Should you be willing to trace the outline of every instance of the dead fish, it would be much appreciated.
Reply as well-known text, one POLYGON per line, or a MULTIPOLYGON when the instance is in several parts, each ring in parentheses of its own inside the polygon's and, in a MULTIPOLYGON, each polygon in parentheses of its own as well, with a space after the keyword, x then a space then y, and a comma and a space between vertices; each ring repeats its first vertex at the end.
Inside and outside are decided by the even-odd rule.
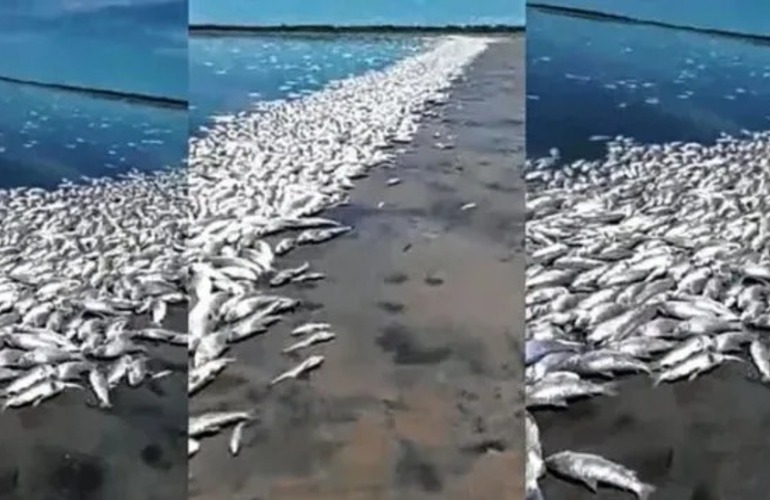
POLYGON ((303 335, 331 329, 331 324, 327 323, 306 323, 293 329, 291 333, 292 336, 299 336, 303 335))
POLYGON ((291 353, 318 343, 327 342, 332 340, 337 337, 333 332, 327 331, 321 331, 312 334, 301 340, 291 345, 283 350, 284 353, 291 353))
POLYGON ((727 361, 734 361, 743 362, 742 358, 735 356, 718 353, 708 352, 698 352, 681 362, 655 376, 652 383, 656 386, 664 382, 673 382, 686 377, 688 381, 692 381, 700 375, 718 366, 727 361))
POLYGON ((236 424, 233 429, 229 443, 229 450, 233 456, 237 456, 240 450, 241 446, 243 431, 246 425, 246 421, 241 421, 236 424))
POLYGON ((297 236, 296 242, 300 245, 307 244, 316 244, 328 241, 352 230, 352 227, 348 226, 341 226, 325 229, 309 229, 305 230, 297 236))
POLYGON ((640 481, 636 472, 621 465, 594 454, 566 451, 553 454, 545 459, 546 467, 558 473, 585 484, 592 492, 597 493, 599 483, 608 484, 620 489, 634 493, 638 500, 648 500, 657 489, 653 486, 640 481))
POLYGON ((759 339, 755 339, 751 343, 749 350, 753 362, 758 371, 760 380, 764 383, 770 383, 770 347, 767 342, 759 339))
POLYGON ((188 426, 188 436, 192 438, 219 431, 223 427, 235 424, 244 421, 252 420, 254 416, 251 412, 241 411, 223 411, 221 412, 211 412, 196 416, 190 416, 188 426))
POLYGON ((89 382, 91 387, 99 402, 99 406, 102 408, 108 408, 112 407, 109 396, 109 385, 105 374, 98 368, 94 368, 89 371, 89 382))
POLYGON ((315 369, 321 366, 325 359, 322 355, 311 355, 294 367, 282 373, 271 380, 270 385, 272 386, 288 379, 294 379, 305 373, 315 369))

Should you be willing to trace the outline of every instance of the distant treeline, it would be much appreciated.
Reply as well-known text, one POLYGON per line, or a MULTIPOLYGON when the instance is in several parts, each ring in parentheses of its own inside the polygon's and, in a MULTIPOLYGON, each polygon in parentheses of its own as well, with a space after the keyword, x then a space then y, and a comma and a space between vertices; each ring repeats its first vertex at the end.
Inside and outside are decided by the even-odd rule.
POLYGON ((683 25, 661 21, 638 19, 626 16, 579 8, 555 6, 547 4, 528 2, 527 6, 543 11, 560 14, 591 19, 640 25, 645 25, 717 36, 746 40, 761 43, 770 43, 770 35, 760 35, 724 30, 707 28, 703 28, 687 25, 683 25))
POLYGON ((199 24, 201 25, 189 25, 190 34, 217 36, 215 35, 279 33, 316 34, 350 34, 354 33, 369 34, 484 34, 499 34, 522 33, 526 30, 524 26, 502 25, 460 25, 426 26, 384 25, 279 25, 245 26, 230 25, 199 24))
POLYGON ((112 90, 85 87, 73 85, 50 83, 4 76, 0 76, 0 82, 2 82, 67 92, 83 94, 99 98, 117 100, 159 107, 178 109, 187 109, 188 105, 188 101, 180 99, 112 90))

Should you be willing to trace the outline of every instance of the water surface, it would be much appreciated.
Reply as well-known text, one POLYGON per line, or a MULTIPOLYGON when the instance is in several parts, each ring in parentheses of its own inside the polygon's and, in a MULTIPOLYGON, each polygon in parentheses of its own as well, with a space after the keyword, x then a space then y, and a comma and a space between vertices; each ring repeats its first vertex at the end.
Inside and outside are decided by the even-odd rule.
POLYGON ((186 0, 116 2, 112 0, 82 2, 66 1, 13 1, 3 0, 0 4, 0 54, 13 56, 0 58, 0 75, 29 80, 185 99, 187 88, 187 4, 186 0))
POLYGON ((556 6, 591 10, 641 19, 684 25, 701 28, 723 30, 749 34, 770 36, 770 3, 766 0, 742 0, 738 3, 733 0, 682 0, 675 2, 664 0, 536 0, 539 3, 556 6))
POLYGON ((153 171, 180 164, 186 155, 187 145, 187 118, 185 110, 152 107, 114 100, 95 98, 85 95, 0 82, 0 188, 28 185, 46 187, 54 187, 64 178, 77 181, 83 176, 113 176, 130 170, 153 171))
POLYGON ((527 150, 530 157, 544 156, 553 147, 559 148, 564 158, 597 157, 604 152, 603 136, 627 135, 643 142, 684 141, 712 141, 723 132, 736 134, 743 130, 763 130, 770 126, 770 45, 661 28, 591 20, 547 13, 529 8, 527 86, 527 150))
POLYGON ((321 89, 332 81, 358 75, 369 71, 382 69, 405 57, 418 51, 427 43, 423 38, 403 36, 386 37, 378 36, 353 36, 349 37, 325 36, 266 35, 238 37, 194 37, 190 39, 190 122, 192 131, 197 131, 212 115, 242 111, 255 102, 282 99, 293 99, 321 89))

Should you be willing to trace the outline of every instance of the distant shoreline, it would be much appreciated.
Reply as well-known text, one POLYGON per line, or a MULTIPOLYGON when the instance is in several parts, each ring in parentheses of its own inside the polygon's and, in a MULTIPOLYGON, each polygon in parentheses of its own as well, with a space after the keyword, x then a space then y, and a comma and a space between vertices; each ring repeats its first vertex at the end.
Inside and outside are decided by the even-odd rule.
POLYGON ((707 28, 703 28, 660 21, 639 19, 621 15, 607 13, 593 10, 569 7, 563 7, 539 3, 528 2, 526 6, 536 9, 552 13, 603 21, 609 21, 629 24, 653 26, 668 29, 672 29, 721 37, 745 40, 760 43, 766 44, 770 43, 770 35, 757 35, 726 30, 707 28))
POLYGON ((117 100, 158 107, 187 110, 189 102, 185 100, 144 94, 102 89, 77 86, 73 85, 50 83, 4 76, 0 76, 0 82, 10 83, 20 85, 66 92, 84 94, 104 99, 117 100))
POLYGON ((501 25, 474 25, 418 26, 383 25, 287 25, 266 25, 260 26, 201 24, 199 25, 189 25, 188 30, 191 35, 206 36, 214 36, 293 33, 300 34, 381 34, 385 35, 390 34, 519 34, 525 32, 525 26, 501 25))

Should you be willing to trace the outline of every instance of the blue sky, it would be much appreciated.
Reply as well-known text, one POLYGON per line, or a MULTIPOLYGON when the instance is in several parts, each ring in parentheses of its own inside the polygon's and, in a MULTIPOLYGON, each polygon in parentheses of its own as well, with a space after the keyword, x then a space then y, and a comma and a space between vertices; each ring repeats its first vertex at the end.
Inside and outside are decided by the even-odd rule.
POLYGON ((274 25, 279 24, 388 24, 411 25, 477 24, 507 24, 524 25, 525 0, 286 0, 266 1, 244 0, 189 0, 190 22, 196 24, 274 25))
POLYGON ((532 0, 542 3, 560 6, 583 8, 630 16, 644 19, 691 25, 699 27, 719 29, 770 36, 770 0, 532 0))

